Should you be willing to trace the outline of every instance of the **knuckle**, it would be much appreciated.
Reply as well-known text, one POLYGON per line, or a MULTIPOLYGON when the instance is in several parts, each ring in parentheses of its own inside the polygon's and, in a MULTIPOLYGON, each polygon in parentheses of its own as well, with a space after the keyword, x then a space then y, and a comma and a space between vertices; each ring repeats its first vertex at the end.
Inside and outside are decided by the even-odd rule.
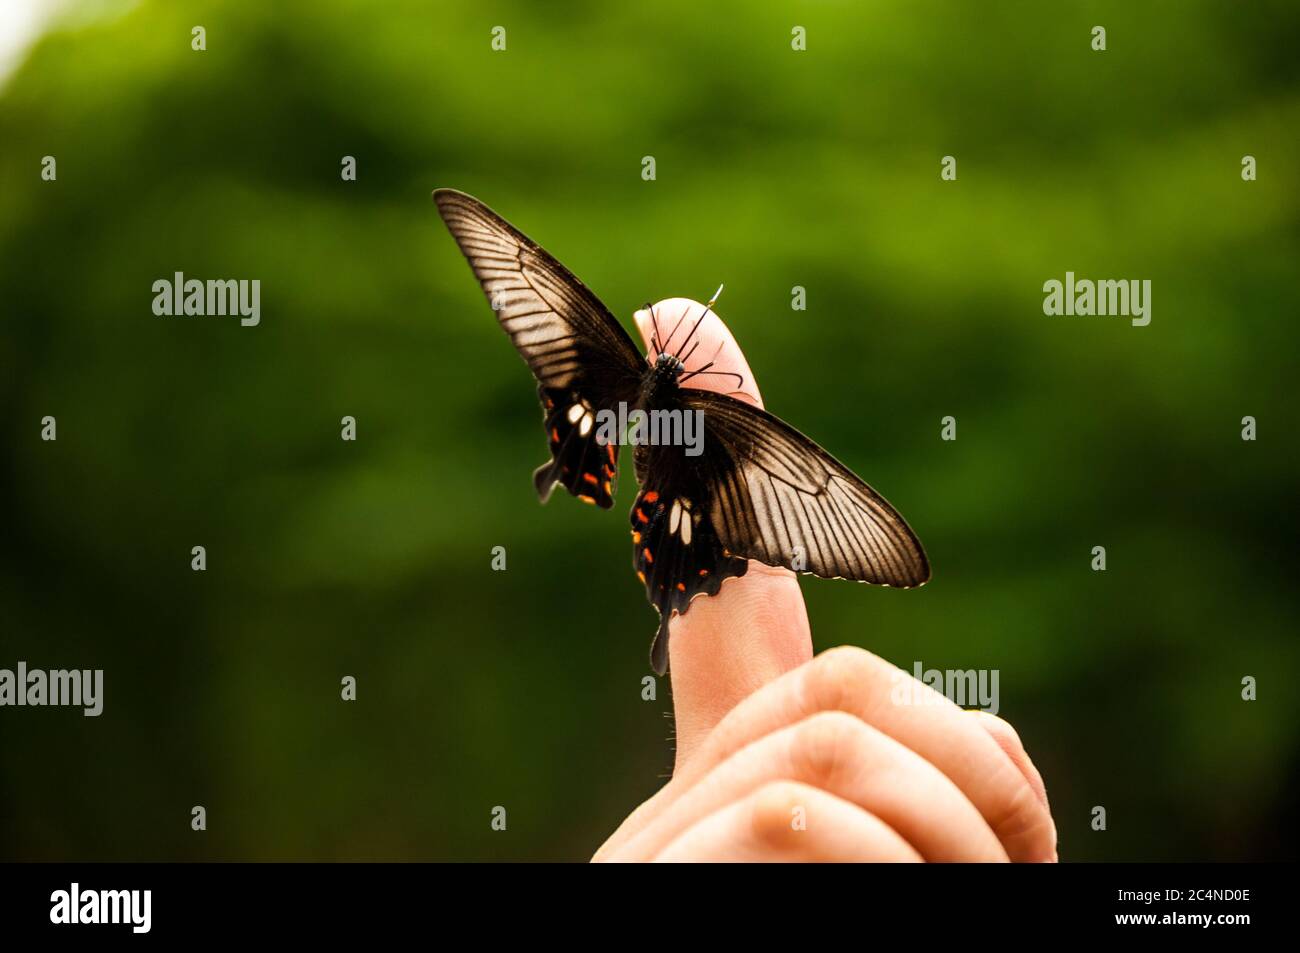
POLYGON ((816 713, 798 724, 794 733, 792 758, 797 769, 814 784, 825 785, 840 777, 847 768, 857 763, 866 730, 865 726, 855 717, 842 711, 830 710, 816 713))
POLYGON ((849 702, 862 688, 879 660, 869 652, 855 646, 840 646, 824 652, 815 658, 808 666, 805 685, 808 697, 813 708, 819 710, 831 710, 849 707, 849 702))
POLYGON ((779 849, 791 846, 798 833, 795 821, 798 812, 807 808, 809 788, 796 782, 783 780, 765 783, 750 796, 751 829, 755 840, 766 847, 779 849))

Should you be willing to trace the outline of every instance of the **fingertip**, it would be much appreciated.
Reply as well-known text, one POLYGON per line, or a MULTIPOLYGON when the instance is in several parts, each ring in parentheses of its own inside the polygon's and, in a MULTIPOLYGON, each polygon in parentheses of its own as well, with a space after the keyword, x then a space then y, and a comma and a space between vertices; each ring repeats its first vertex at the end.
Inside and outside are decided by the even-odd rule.
POLYGON ((669 298, 635 311, 634 320, 651 361, 661 351, 675 355, 684 360, 687 375, 708 365, 708 371, 689 378, 682 386, 722 393, 761 407, 762 399, 749 364, 730 330, 715 309, 688 298, 669 298))

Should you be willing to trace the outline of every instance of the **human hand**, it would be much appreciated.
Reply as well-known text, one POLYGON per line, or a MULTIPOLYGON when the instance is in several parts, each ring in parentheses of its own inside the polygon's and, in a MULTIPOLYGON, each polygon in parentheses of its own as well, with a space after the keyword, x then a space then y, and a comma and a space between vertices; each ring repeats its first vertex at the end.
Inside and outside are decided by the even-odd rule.
MULTIPOLYGON (((630 815, 592 858, 599 861, 691 860, 952 861, 1056 860, 1056 836, 1043 781, 1010 724, 990 714, 966 712, 922 684, 911 687, 934 696, 927 705, 895 703, 897 680, 913 677, 865 650, 842 646, 814 658, 806 611, 794 573, 751 561, 746 576, 727 580, 717 595, 695 600, 686 614, 672 619, 669 646, 677 744, 674 778, 630 815)), ((710 312, 696 333, 699 355, 715 354, 715 370, 739 372, 745 383, 733 396, 761 406, 761 397, 741 351, 720 318, 710 312)), ((654 306, 661 334, 666 336, 688 306, 697 315, 702 305, 686 299, 669 299, 654 306)), ((732 377, 694 377, 701 388, 728 391, 732 377)), ((642 310, 635 317, 645 342, 653 331, 650 313, 642 310)), ((690 328, 685 322, 669 342, 681 340, 690 328)))

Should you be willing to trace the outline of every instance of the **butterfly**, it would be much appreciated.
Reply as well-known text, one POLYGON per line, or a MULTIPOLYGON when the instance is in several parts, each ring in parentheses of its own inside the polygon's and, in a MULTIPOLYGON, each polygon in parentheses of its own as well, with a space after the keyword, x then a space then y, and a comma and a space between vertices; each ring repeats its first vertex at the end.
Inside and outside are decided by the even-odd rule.
POLYGON ((931 574, 922 544, 898 512, 867 484, 810 439, 770 413, 726 394, 683 385, 696 375, 714 373, 709 362, 692 371, 685 366, 694 352, 685 348, 714 302, 706 304, 683 343, 669 354, 657 326, 647 359, 603 303, 561 263, 477 199, 453 189, 434 191, 435 205, 491 303, 497 319, 535 376, 552 458, 534 472, 534 486, 543 503, 557 484, 582 501, 607 509, 613 505, 620 443, 596 423, 627 406, 650 415, 692 414, 704 424, 701 451, 692 457, 682 445, 633 441, 638 494, 630 512, 635 569, 661 621, 651 644, 651 666, 658 676, 667 671, 669 622, 674 613, 685 615, 694 597, 716 595, 725 579, 745 575, 750 560, 817 575, 908 589, 924 584, 931 574))

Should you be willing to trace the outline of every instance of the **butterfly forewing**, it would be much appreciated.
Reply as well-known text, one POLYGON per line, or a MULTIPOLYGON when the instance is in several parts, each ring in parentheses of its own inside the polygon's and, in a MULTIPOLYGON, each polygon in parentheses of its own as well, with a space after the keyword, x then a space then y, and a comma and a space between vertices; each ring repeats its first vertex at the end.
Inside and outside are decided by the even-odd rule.
POLYGON ((546 417, 545 425, 553 459, 535 472, 535 483, 543 501, 557 482, 581 499, 606 507, 612 505, 613 473, 617 465, 617 447, 598 441, 597 413, 634 400, 645 363, 628 334, 598 298, 552 256, 476 199, 451 189, 433 193, 438 209, 487 296, 499 322, 536 377, 546 417))
POLYGON ((721 394, 686 388, 682 396, 687 406, 704 412, 706 465, 702 468, 709 491, 709 516, 720 541, 728 553, 829 578, 841 578, 903 588, 921 585, 931 577, 928 562, 919 540, 896 510, 874 490, 815 443, 768 412, 721 394))

